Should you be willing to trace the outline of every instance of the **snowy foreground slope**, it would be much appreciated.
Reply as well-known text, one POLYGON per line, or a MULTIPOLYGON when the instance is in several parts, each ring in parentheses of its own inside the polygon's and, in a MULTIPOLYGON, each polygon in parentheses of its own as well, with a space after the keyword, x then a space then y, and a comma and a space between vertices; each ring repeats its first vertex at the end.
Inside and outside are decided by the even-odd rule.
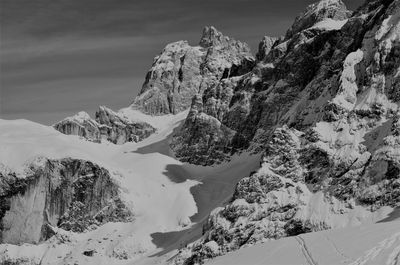
MULTIPOLYGON (((126 257, 131 260, 137 258, 143 253, 157 249, 151 241, 150 233, 176 230, 190 224, 189 217, 197 213, 197 208, 189 189, 199 182, 190 180, 180 183, 176 183, 168 179, 164 174, 167 165, 181 165, 178 161, 157 152, 141 153, 136 152, 142 147, 162 140, 183 117, 185 113, 180 115, 163 118, 165 129, 141 145, 129 145, 119 146, 112 144, 98 144, 83 140, 77 137, 63 135, 52 128, 24 120, 8 121, 0 120, 0 159, 3 171, 10 170, 15 171, 19 177, 24 177, 27 165, 41 157, 56 159, 68 157, 90 160, 108 169, 122 190, 122 198, 133 209, 135 220, 131 223, 110 223, 94 231, 82 234, 66 233, 67 242, 61 245, 57 239, 35 246, 29 246, 17 248, 17 257, 25 251, 28 259, 32 258, 32 264, 55 264, 59 261, 63 263, 66 257, 72 257, 70 262, 79 257, 85 249, 90 250, 95 249, 98 255, 83 263, 104 264, 110 264, 106 256, 112 256, 110 252, 130 253, 126 257)), ((0 263, 7 259, 9 246, 1 245, 0 263)), ((27 221, 32 222, 32 218, 27 221)))
POLYGON ((205 264, 220 265, 254 265, 258 264, 269 265, 291 265, 295 264, 314 265, 337 265, 341 264, 362 265, 395 265, 400 264, 400 221, 393 221, 391 222, 381 223, 356 227, 318 232, 301 235, 268 242, 239 250, 225 256, 219 257, 212 261, 205 264))
MULTIPOLYGON (((138 262, 149 264, 161 262, 171 255, 149 258, 145 257, 162 252, 169 252, 201 236, 201 224, 209 212, 231 196, 236 182, 245 174, 253 170, 258 166, 259 156, 239 156, 230 163, 216 167, 205 167, 185 165, 173 158, 169 153, 168 140, 173 130, 188 113, 159 117, 150 117, 131 110, 123 110, 127 117, 131 115, 146 121, 159 131, 140 143, 128 143, 124 145, 115 145, 106 141, 100 144, 91 142, 77 136, 64 135, 50 127, 23 120, 8 121, 0 119, 0 151, 1 173, 15 172, 18 178, 24 178, 32 165, 39 164, 45 159, 62 159, 67 157, 91 161, 109 170, 113 179, 120 188, 122 200, 127 204, 133 213, 133 220, 126 222, 111 222, 82 233, 76 233, 53 227, 55 235, 48 240, 37 244, 24 244, 20 245, 4 244, 0 245, 0 264, 67 264, 130 264, 138 262)), ((11 214, 7 212, 6 217, 11 218, 11 227, 20 222, 16 218, 26 218, 29 227, 35 227, 34 209, 31 216, 25 216, 19 211, 30 211, 31 204, 25 200, 26 193, 17 196, 19 208, 11 214)), ((8 238, 21 238, 17 235, 8 233, 8 238)))

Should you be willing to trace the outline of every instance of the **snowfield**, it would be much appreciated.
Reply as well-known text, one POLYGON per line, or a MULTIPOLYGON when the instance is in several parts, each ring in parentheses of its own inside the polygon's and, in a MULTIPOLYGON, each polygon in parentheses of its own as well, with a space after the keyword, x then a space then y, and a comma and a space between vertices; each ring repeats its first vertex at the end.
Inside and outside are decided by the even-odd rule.
POLYGON ((393 221, 348 228, 311 233, 268 242, 239 250, 235 252, 217 258, 207 263, 211 265, 290 265, 338 265, 342 264, 357 265, 395 265, 400 264, 400 221, 393 221))

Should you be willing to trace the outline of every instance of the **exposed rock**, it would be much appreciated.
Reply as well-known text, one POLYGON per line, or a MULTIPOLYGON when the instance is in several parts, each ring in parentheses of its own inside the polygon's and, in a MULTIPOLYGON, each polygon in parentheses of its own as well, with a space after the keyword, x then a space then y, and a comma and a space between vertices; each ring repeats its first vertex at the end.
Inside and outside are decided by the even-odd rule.
POLYGON ((107 140, 112 142, 116 144, 122 144, 126 142, 138 142, 148 137, 157 130, 149 124, 145 122, 131 121, 126 117, 115 112, 110 109, 101 106, 99 110, 95 113, 96 120, 100 125, 99 127, 101 135, 103 135, 107 140))
POLYGON ((94 250, 87 250, 82 253, 82 254, 89 257, 91 257, 97 252, 94 250))
POLYGON ((175 114, 190 107, 193 95, 202 94, 206 88, 215 84, 221 79, 243 74, 251 70, 254 65, 254 59, 247 44, 232 39, 223 35, 213 27, 206 27, 203 31, 199 46, 191 46, 185 41, 181 41, 173 43, 167 45, 159 56, 155 57, 153 64, 147 75, 141 91, 134 101, 131 107, 139 109, 146 113, 159 115, 171 113, 175 114))
POLYGON ((99 124, 94 120, 90 118, 89 114, 83 111, 71 117, 68 117, 61 121, 53 125, 55 129, 65 134, 70 135, 77 135, 85 138, 91 141, 96 142, 101 142, 101 136, 99 128, 99 124))
POLYGON ((212 164, 216 161, 226 160, 232 152, 230 144, 235 134, 235 131, 221 123, 220 119, 228 109, 228 105, 233 93, 229 88, 236 84, 235 78, 230 78, 224 80, 215 87, 208 89, 204 92, 207 96, 208 100, 203 104, 204 99, 200 95, 196 95, 193 99, 191 109, 182 128, 173 138, 170 145, 171 149, 175 151, 175 156, 179 158, 181 161, 204 165, 208 165, 212 164), (220 99, 217 100, 209 94, 223 92, 225 95, 220 95, 220 99), (205 112, 211 114, 206 116, 205 112))
POLYGON ((256 59, 259 61, 263 61, 270 52, 272 49, 274 45, 279 39, 279 38, 267 36, 264 36, 264 37, 260 43, 259 42, 259 47, 258 51, 256 55, 256 59))
POLYGON ((91 162, 69 158, 58 160, 51 160, 42 158, 30 164, 26 171, 26 175, 17 177, 14 172, 0 172, 1 193, 0 198, 0 219, 1 243, 10 243, 14 244, 27 243, 36 243, 46 240, 54 234, 51 227, 59 227, 69 231, 82 232, 108 222, 122 222, 131 221, 133 217, 131 212, 119 198, 119 188, 113 181, 108 171, 91 162))
POLYGON ((94 121, 86 112, 80 112, 76 115, 65 119, 53 125, 55 129, 65 134, 82 136, 88 140, 95 142, 100 142, 104 139, 116 144, 122 144, 126 142, 138 142, 146 138, 155 132, 157 130, 146 122, 132 121, 123 115, 103 106, 101 106, 95 115, 96 117, 94 121))

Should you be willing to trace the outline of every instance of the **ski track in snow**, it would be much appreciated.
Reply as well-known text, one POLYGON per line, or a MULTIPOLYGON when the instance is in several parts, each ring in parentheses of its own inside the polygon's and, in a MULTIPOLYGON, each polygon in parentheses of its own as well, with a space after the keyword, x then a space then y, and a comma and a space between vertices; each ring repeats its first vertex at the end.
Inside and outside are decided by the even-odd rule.
POLYGON ((377 258, 379 254, 380 254, 384 251, 390 249, 393 245, 393 244, 397 242, 399 244, 389 256, 386 265, 398 265, 399 258, 400 254, 400 232, 398 232, 391 236, 392 237, 387 238, 380 242, 376 246, 369 250, 362 256, 352 263, 349 265, 356 265, 375 264, 373 263, 369 263, 377 258))
POLYGON ((352 262, 353 260, 341 251, 339 249, 335 243, 335 242, 332 241, 332 239, 330 239, 328 235, 325 234, 324 236, 329 243, 333 246, 333 248, 337 254, 338 254, 342 257, 344 258, 344 262, 349 263, 347 262, 352 262))
POLYGON ((399 246, 394 249, 393 251, 390 255, 386 264, 387 265, 399 265, 400 263, 400 243, 399 241, 399 246))
POLYGON ((301 250, 309 265, 318 265, 318 263, 313 258, 311 253, 307 247, 307 245, 304 239, 304 238, 299 235, 297 236, 295 236, 295 238, 299 244, 301 248, 301 250))

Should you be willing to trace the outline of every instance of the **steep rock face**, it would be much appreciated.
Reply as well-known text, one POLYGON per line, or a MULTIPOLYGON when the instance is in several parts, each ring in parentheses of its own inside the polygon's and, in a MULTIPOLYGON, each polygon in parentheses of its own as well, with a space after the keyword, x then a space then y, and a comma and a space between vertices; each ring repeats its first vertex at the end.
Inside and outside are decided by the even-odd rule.
POLYGON ((279 38, 267 36, 264 36, 264 37, 260 43, 259 44, 259 48, 257 53, 256 56, 257 61, 263 61, 270 52, 274 45, 278 40, 279 43, 279 38))
POLYGON ((27 167, 24 176, 18 176, 13 172, 6 170, 0 171, 0 242, 16 244, 23 243, 37 243, 47 239, 53 235, 52 227, 58 227, 76 232, 82 232, 107 222, 122 222, 131 221, 133 217, 131 212, 124 204, 119 197, 119 188, 113 181, 108 171, 91 162, 67 158, 59 160, 53 160, 41 158, 27 167))
POLYGON ((122 144, 126 142, 138 142, 148 137, 157 130, 149 124, 145 122, 131 121, 126 117, 115 112, 105 107, 100 107, 99 111, 95 112, 96 120, 100 125, 99 129, 101 134, 105 136, 107 140, 112 142, 116 144, 122 144))
POLYGON ((107 140, 115 144, 122 144, 126 142, 138 142, 146 138, 155 132, 157 130, 146 122, 134 121, 129 120, 128 118, 101 105, 99 109, 96 113, 94 121, 86 112, 80 112, 76 115, 65 119, 53 125, 56 130, 68 135, 76 135, 81 136, 91 141, 99 142, 103 139, 107 140))
MULTIPOLYGON (((233 130, 221 123, 221 118, 225 115, 229 108, 229 102, 233 95, 233 87, 236 85, 239 78, 234 77, 225 79, 215 86, 203 92, 208 95, 213 94, 219 94, 220 98, 216 99, 211 96, 205 103, 201 95, 196 95, 193 99, 191 109, 181 130, 173 137, 170 145, 171 149, 175 151, 175 155, 182 161, 204 165, 208 165, 213 161, 219 161, 228 159, 233 150, 231 150, 230 143, 235 134, 233 130)), ((241 117, 236 116, 238 120, 241 117)))
POLYGON ((101 138, 99 127, 99 124, 95 120, 91 119, 88 113, 82 111, 71 117, 68 117, 61 121, 53 125, 55 129, 65 134, 70 135, 77 135, 85 138, 91 141, 100 142, 101 138))
POLYGON ((193 95, 202 94, 206 88, 216 83, 221 79, 242 74, 251 70, 254 65, 254 60, 247 44, 232 39, 223 35, 213 27, 206 27, 203 31, 202 37, 198 46, 192 47, 185 41, 181 41, 173 43, 167 45, 159 56, 155 57, 153 64, 147 75, 141 91, 134 101, 131 107, 136 108, 146 113, 158 115, 171 113, 175 114, 190 107, 193 95))
MULTIPOLYGON (((251 73, 241 77, 234 86, 217 93, 207 93, 219 89, 213 88, 205 92, 202 99, 203 106, 197 115, 205 117, 215 117, 221 122, 219 128, 227 127, 235 132, 227 144, 225 139, 215 139, 208 152, 213 153, 210 149, 221 150, 219 143, 224 141, 226 150, 247 149, 264 152, 261 169, 237 183, 236 191, 230 203, 213 211, 204 227, 204 236, 198 241, 183 249, 174 261, 178 264, 197 264, 206 259, 261 241, 336 227, 358 224, 366 217, 375 220, 383 206, 398 207, 400 203, 399 108, 400 103, 397 95, 400 67, 398 54, 400 39, 400 1, 382 1, 367 1, 347 22, 327 26, 326 21, 297 32, 288 40, 278 40, 272 47, 270 51, 251 73), (230 106, 220 115, 215 115, 215 108, 205 108, 206 102, 220 102, 229 95, 226 105, 230 106)), ((229 157, 217 156, 206 161, 191 159, 193 163, 212 164, 229 157)), ((190 134, 185 125, 174 137, 181 137, 190 134)), ((202 139, 189 138, 192 146, 203 145, 202 139)), ((194 157, 202 157, 194 150, 194 157)))

